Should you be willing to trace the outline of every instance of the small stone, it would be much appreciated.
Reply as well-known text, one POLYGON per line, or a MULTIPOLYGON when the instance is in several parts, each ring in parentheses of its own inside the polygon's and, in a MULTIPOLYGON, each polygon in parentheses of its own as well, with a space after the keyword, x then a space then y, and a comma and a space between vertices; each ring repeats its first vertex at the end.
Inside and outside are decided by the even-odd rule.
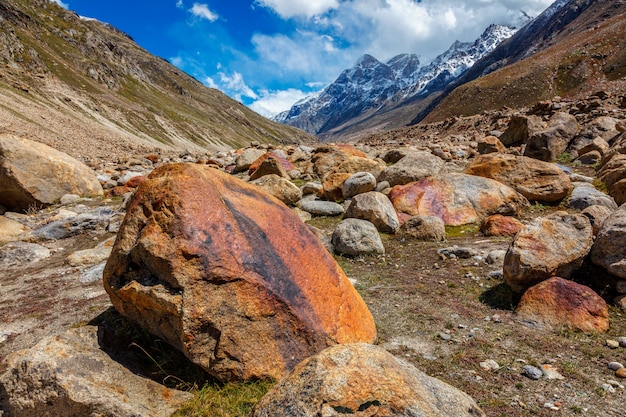
POLYGON ((545 402, 547 403, 544 403, 544 408, 547 408, 554 411, 558 411, 560 408, 553 403, 549 402, 545 402))
POLYGON ((603 384, 602 385, 602 389, 607 392, 610 393, 615 393, 616 391, 614 387, 607 383, 603 384))
POLYGON ((495 371, 499 369, 500 367, 497 362, 491 359, 487 360, 479 363, 480 367, 486 370, 495 371))
POLYGON ((442 340, 446 341, 450 341, 452 338, 449 334, 442 332, 441 331, 438 335, 442 340))
POLYGON ((538 380, 543 376, 543 372, 538 368, 530 365, 526 365, 523 369, 523 374, 529 378, 533 380, 538 380))
POLYGON ((626 337, 619 337, 618 340, 619 346, 622 347, 626 347, 626 337))
POLYGON ((626 294, 626 280, 621 280, 617 282, 616 287, 618 294, 626 294))
POLYGON ((542 371, 545 378, 549 380, 561 380, 565 378, 551 365, 547 364, 544 364, 540 366, 540 367, 542 371))
POLYGON ((618 341, 614 340, 612 340, 608 339, 607 341, 606 339, 606 344, 609 348, 614 349, 618 348, 620 346, 618 341))
POLYGON ((624 367, 621 363, 613 361, 608 364, 608 368, 614 371, 616 371, 619 369, 624 368, 624 367))
POLYGON ((623 389, 625 388, 625 386, 617 381, 615 380, 607 380, 606 382, 610 385, 616 388, 623 389))
POLYGON ((626 368, 621 368, 617 370, 616 369, 615 375, 620 378, 626 378, 626 368))

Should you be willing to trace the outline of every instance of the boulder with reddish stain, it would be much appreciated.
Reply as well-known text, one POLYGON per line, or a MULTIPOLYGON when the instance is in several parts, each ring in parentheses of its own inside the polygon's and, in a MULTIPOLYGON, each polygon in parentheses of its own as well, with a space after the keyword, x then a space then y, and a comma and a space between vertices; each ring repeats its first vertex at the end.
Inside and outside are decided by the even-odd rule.
POLYGON ((346 173, 335 173, 325 176, 322 185, 322 189, 319 193, 319 196, 324 199, 330 201, 343 201, 343 186, 346 180, 350 178, 352 174, 346 173))
POLYGON ((554 276, 569 278, 574 271, 578 269, 589 252, 593 242, 593 231, 589 220, 584 214, 569 214, 560 210, 544 218, 539 218, 528 224, 516 235, 505 256, 503 270, 503 278, 515 293, 521 293, 530 287, 542 281, 554 276))
POLYGON ((511 237, 514 236, 522 229, 523 225, 519 220, 513 217, 496 214, 484 219, 479 230, 486 236, 507 236, 511 237))
POLYGON ((492 153, 476 157, 465 170, 467 174, 480 176, 496 180, 513 188, 529 200, 538 201, 554 202, 559 201, 568 195, 572 188, 571 182, 568 175, 555 164, 523 156, 496 153, 492 153))
POLYGON ((478 222, 482 219, 492 214, 515 215, 519 213, 520 209, 528 204, 527 200, 513 189, 497 181, 481 177, 456 173, 433 177, 428 177, 418 182, 395 186, 388 195, 398 214, 401 222, 418 215, 429 215, 441 218, 446 225, 460 225, 478 222))
POLYGON ((608 309, 605 301, 589 287, 558 277, 552 277, 528 289, 523 295, 516 309, 518 319, 529 324, 552 330, 564 327, 585 332, 606 332, 609 328, 609 318, 608 309))
POLYGON ((297 168, 289 161, 280 156, 270 153, 266 153, 260 157, 250 165, 248 172, 252 181, 266 175, 274 174, 284 178, 289 178, 288 172, 297 168))
POLYGON ((194 362, 221 380, 247 380, 257 378, 282 378, 301 360, 337 343, 372 342, 377 334, 370 312, 337 263, 300 219, 279 201, 253 186, 220 171, 195 164, 173 164, 158 168, 138 188, 131 201, 103 275, 104 285, 114 306, 123 314, 180 350, 194 362))
POLYGON ((128 187, 135 188, 143 181, 145 180, 145 176, 141 175, 137 176, 136 176, 128 180, 124 185, 124 186, 128 187))
POLYGON ((358 416, 438 417, 443 416, 466 417, 486 416, 468 395, 453 387, 420 371, 406 361, 399 360, 381 347, 364 344, 351 344, 332 347, 300 363, 290 375, 271 389, 255 406, 249 417, 297 416, 302 417, 335 416, 351 415, 358 416))

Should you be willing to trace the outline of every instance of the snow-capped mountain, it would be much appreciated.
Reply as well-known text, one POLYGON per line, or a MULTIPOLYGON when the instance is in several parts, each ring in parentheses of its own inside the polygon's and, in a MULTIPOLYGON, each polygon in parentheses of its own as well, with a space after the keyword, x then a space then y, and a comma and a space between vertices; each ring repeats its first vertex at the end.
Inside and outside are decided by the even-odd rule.
POLYGON ((465 43, 457 41, 446 51, 429 63, 423 66, 416 54, 401 54, 384 63, 369 55, 362 56, 354 67, 343 71, 337 79, 320 92, 304 99, 294 105, 291 109, 276 116, 273 120, 297 127, 314 134, 322 134, 353 119, 361 118, 408 99, 425 95, 440 90, 472 66, 475 62, 495 48, 499 43, 513 35, 517 29, 494 24, 488 27, 476 41, 465 43))

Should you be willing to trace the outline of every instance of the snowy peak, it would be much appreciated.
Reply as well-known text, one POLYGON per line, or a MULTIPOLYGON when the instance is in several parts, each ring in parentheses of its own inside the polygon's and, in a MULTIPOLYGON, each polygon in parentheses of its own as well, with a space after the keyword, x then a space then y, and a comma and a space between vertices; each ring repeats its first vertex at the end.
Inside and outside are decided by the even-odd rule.
POLYGON ((294 105, 291 109, 276 116, 273 120, 301 128, 309 133, 318 134, 325 133, 353 119, 357 119, 413 97, 419 97, 441 89, 469 68, 478 60, 491 51, 501 42, 515 33, 515 29, 495 24, 488 27, 480 37, 473 42, 454 42, 450 48, 427 65, 422 65, 418 56, 414 54, 400 54, 383 63, 369 54, 363 55, 352 68, 344 70, 335 81, 315 96, 307 98, 294 105))

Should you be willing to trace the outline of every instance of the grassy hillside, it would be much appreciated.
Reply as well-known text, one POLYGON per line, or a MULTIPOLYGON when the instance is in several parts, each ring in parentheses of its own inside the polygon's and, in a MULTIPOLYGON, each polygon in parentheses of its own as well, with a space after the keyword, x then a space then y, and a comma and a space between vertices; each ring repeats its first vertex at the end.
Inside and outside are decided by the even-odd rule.
POLYGON ((271 122, 216 90, 208 88, 162 59, 154 56, 141 48, 127 35, 104 23, 85 19, 46 0, 4 0, 0 5, 0 129, 24 135, 76 153, 85 146, 104 153, 112 148, 165 147, 212 150, 244 146, 252 141, 267 143, 313 142, 313 137, 297 129, 271 122))

